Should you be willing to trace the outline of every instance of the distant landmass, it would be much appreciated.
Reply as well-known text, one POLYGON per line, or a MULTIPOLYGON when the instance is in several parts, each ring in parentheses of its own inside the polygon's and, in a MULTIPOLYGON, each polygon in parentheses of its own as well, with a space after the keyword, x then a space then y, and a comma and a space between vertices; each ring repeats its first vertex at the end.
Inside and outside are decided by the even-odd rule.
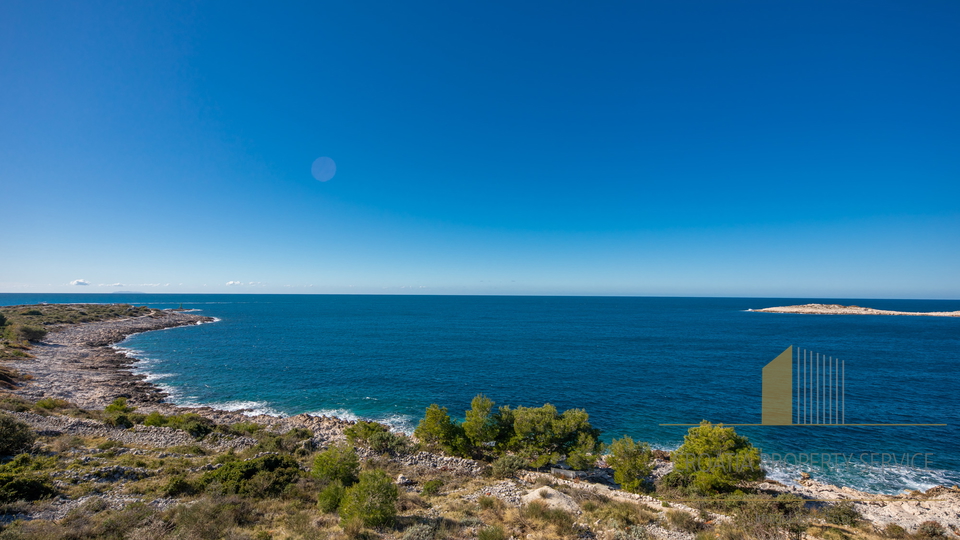
POLYGON ((960 317, 960 311, 948 312, 912 312, 881 310, 856 306, 846 306, 835 304, 807 304, 803 305, 798 305, 749 310, 757 312, 806 314, 833 315, 889 315, 922 316, 960 317))
POLYGON ((113 291, 112 294, 148 294, 143 292, 137 291, 113 291))

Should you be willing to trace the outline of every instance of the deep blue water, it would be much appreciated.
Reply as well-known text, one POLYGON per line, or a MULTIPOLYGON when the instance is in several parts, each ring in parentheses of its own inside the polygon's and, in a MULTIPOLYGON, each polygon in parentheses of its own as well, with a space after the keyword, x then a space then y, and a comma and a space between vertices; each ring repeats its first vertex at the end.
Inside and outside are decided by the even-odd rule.
MULTIPOLYGON (((845 360, 846 423, 943 423, 948 427, 737 427, 766 453, 814 453, 875 454, 876 467, 862 464, 805 468, 818 478, 886 493, 960 482, 960 322, 958 318, 869 316, 818 316, 754 313, 746 309, 817 301, 908 311, 960 311, 960 301, 812 299, 282 295, 129 295, 1 294, 0 304, 47 302, 125 302, 167 308, 182 305, 221 319, 216 323, 134 335, 121 345, 143 361, 137 367, 170 392, 172 401, 183 404, 207 404, 230 409, 245 407, 276 414, 317 413, 376 419, 410 431, 428 404, 439 403, 460 416, 474 395, 482 392, 500 404, 538 406, 548 401, 561 409, 583 407, 608 439, 626 434, 659 447, 674 448, 681 443, 686 428, 659 424, 700 422, 760 423, 761 368, 791 344, 845 360), (910 466, 878 465, 885 457, 920 454, 910 466)), ((786 479, 797 475, 796 466, 768 463, 775 478, 786 479)))

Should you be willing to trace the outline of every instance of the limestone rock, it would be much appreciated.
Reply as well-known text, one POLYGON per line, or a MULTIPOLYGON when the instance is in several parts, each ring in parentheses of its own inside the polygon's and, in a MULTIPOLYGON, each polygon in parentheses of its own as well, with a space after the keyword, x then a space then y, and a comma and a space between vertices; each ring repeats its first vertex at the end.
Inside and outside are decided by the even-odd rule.
POLYGON ((548 508, 557 509, 572 513, 578 513, 580 510, 576 502, 569 496, 549 487, 541 487, 530 491, 521 498, 523 504, 530 504, 534 502, 539 502, 545 504, 548 508))

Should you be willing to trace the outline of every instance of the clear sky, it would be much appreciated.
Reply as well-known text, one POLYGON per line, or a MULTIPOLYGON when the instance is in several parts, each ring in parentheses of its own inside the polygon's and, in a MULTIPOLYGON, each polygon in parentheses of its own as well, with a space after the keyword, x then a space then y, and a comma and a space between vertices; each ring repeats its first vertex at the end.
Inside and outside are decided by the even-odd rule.
POLYGON ((960 1, 944 1, 502 2, 59 2, 4 0, 0 10, 0 292, 250 292, 643 295, 960 298, 960 1), (320 156, 334 160, 337 173, 325 183, 314 178, 311 167, 320 156))

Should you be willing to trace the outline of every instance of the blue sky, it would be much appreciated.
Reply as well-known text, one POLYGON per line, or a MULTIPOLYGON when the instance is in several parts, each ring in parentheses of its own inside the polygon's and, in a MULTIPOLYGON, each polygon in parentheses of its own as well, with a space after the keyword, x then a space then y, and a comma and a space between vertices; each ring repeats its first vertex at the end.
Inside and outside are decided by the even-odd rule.
POLYGON ((209 292, 539 294, 960 298, 960 5, 955 2, 661 2, 651 3, 365 2, 254 3, 244 2, 53 2, 8 0, 0 4, 0 190, 4 244, 0 292, 209 292), (313 179, 310 165, 322 155, 336 160, 336 175, 325 183, 313 179))

